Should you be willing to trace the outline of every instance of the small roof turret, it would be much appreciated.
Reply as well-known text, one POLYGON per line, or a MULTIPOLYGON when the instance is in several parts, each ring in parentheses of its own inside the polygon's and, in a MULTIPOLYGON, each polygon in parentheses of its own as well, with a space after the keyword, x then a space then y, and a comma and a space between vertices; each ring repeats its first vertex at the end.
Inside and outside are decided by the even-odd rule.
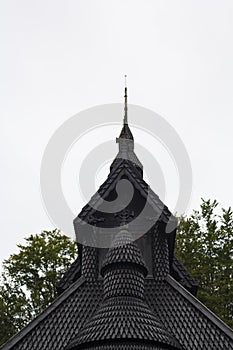
POLYGON ((67 350, 89 349, 98 350, 104 350, 109 349, 116 350, 120 349, 129 350, 133 349, 138 350, 159 350, 168 349, 173 350, 182 349, 177 341, 165 328, 161 323, 152 309, 146 304, 144 294, 144 280, 147 273, 147 269, 139 248, 129 232, 125 228, 119 232, 114 241, 113 247, 109 249, 102 267, 101 272, 104 278, 104 283, 103 300, 98 309, 91 317, 80 331, 76 338, 72 340, 67 350))

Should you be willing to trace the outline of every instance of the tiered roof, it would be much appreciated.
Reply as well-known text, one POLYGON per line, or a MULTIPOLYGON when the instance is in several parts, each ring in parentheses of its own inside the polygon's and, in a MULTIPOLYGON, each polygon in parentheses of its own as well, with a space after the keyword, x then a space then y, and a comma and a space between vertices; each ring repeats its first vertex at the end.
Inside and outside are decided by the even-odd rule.
MULTIPOLYGON (((194 280, 185 268, 174 256, 174 247, 176 231, 175 225, 176 219, 143 179, 143 168, 134 151, 134 141, 128 123, 127 88, 125 94, 125 112, 123 129, 117 141, 119 145, 119 152, 111 167, 110 173, 107 179, 74 221, 77 237, 84 222, 95 222, 95 228, 104 224, 107 228, 114 219, 117 228, 119 223, 116 216, 101 218, 97 210, 99 197, 107 198, 123 175, 129 180, 138 194, 132 206, 133 211, 146 199, 150 206, 152 216, 144 220, 154 220, 154 225, 143 237, 139 236, 138 241, 129 218, 124 224, 126 231, 119 229, 120 234, 110 250, 79 245, 79 256, 66 273, 58 285, 59 297, 26 327, 0 348, 4 350, 66 350, 70 349, 121 350, 155 350, 172 349, 195 350, 233 350, 233 334, 231 329, 227 326, 195 298, 197 286, 194 280), (165 226, 173 221, 174 227, 166 233, 165 226)), ((137 223, 139 234, 141 223, 137 223)))
POLYGON ((122 230, 116 237, 112 248, 110 248, 107 254, 101 270, 104 280, 103 301, 97 311, 92 315, 79 334, 71 342, 66 350, 91 349, 118 349, 118 345, 124 345, 125 350, 132 349, 141 349, 142 343, 144 349, 182 349, 177 341, 164 327, 154 312, 145 302, 144 287, 144 279, 147 274, 147 269, 138 247, 127 230, 122 230))

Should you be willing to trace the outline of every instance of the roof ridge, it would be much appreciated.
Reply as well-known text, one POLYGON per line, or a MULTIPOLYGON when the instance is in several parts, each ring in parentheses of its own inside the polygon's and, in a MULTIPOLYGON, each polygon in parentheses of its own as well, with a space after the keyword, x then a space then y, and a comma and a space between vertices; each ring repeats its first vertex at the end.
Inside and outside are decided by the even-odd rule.
POLYGON ((13 347, 17 342, 21 340, 33 329, 42 321, 63 302, 75 291, 85 282, 85 278, 81 276, 77 281, 68 288, 60 295, 46 308, 29 323, 0 347, 0 350, 5 350, 12 349, 12 345, 13 347))
POLYGON ((172 287, 189 301, 199 312, 205 316, 210 320, 222 331, 226 334, 227 334, 229 338, 233 340, 233 332, 231 328, 226 324, 208 308, 198 299, 186 289, 170 275, 168 275, 165 280, 172 287))

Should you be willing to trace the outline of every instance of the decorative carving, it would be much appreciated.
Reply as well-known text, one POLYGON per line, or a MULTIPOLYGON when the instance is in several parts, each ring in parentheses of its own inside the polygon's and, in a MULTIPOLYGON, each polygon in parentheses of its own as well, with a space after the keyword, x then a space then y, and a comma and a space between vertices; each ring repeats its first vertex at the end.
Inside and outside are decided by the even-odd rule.
POLYGON ((87 223, 93 226, 97 226, 98 223, 106 221, 105 220, 105 218, 103 217, 97 217, 93 215, 90 215, 88 218, 87 222, 89 222, 87 223))
POLYGON ((134 215, 134 211, 131 211, 127 209, 124 209, 124 210, 118 213, 115 213, 115 217, 119 218, 120 224, 122 226, 127 224, 130 220, 130 219, 134 218, 135 214, 134 215))

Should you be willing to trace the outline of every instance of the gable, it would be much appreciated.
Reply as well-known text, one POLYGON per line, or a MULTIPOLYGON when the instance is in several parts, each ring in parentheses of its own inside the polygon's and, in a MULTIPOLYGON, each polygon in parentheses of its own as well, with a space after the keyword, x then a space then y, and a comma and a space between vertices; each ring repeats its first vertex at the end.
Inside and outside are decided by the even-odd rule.
POLYGON ((63 350, 74 336, 76 331, 80 329, 90 313, 97 308, 101 296, 102 288, 102 284, 101 282, 91 285, 86 283, 84 278, 81 278, 61 295, 46 309, 27 326, 20 332, 1 347, 1 349, 8 350, 12 349, 17 350, 30 350, 34 349, 41 350, 50 350, 54 349, 59 350, 63 350))
MULTIPOLYGON (((106 228, 119 228, 122 224, 122 218, 127 212, 128 218, 125 218, 124 224, 128 225, 130 231, 133 232, 135 239, 141 240, 144 234, 148 239, 147 247, 151 238, 146 234, 150 231, 153 231, 153 226, 159 223, 160 227, 160 232, 165 234, 168 241, 169 251, 170 265, 172 265, 174 250, 174 245, 176 230, 176 225, 177 221, 155 193, 154 193, 143 179, 141 175, 129 161, 125 160, 118 160, 118 165, 112 169, 106 181, 100 187, 97 193, 91 199, 74 221, 74 225, 77 239, 79 243, 79 250, 82 255, 82 248, 81 244, 87 245, 91 245, 93 235, 98 241, 98 247, 103 248, 110 247, 113 237, 106 228), (121 179, 126 179, 133 185, 133 196, 128 205, 123 210, 118 211, 113 208, 114 213, 108 213, 101 211, 101 197, 112 206, 117 196, 116 186, 121 179), (171 232, 165 233, 168 224, 172 222, 174 226, 171 232)), ((94 247, 97 241, 94 241, 94 247)))
POLYGON ((123 177, 121 176, 126 176, 136 189, 140 192, 141 196, 147 200, 153 208, 155 213, 161 213, 161 219, 164 223, 168 223, 168 222, 171 217, 175 220, 168 208, 167 208, 159 198, 151 189, 139 173, 135 168, 130 161, 129 161, 123 159, 119 160, 118 164, 109 174, 107 179, 100 187, 96 194, 93 195, 91 199, 85 207, 82 210, 75 220, 74 219, 74 224, 78 223, 78 222, 87 220, 88 216, 93 214, 97 210, 93 209, 100 205, 100 195, 103 199, 107 199, 111 191, 113 191, 116 187, 117 182, 123 177))
MULTIPOLYGON (((145 284, 146 288, 145 297, 148 304, 155 312, 162 323, 168 330, 179 342, 186 350, 229 350, 233 349, 233 334, 230 328, 228 327, 169 275, 164 281, 157 282, 152 278, 146 279, 145 284)), ((63 350, 70 341, 97 309, 102 299, 102 279, 93 283, 86 283, 84 278, 80 278, 77 282, 73 284, 70 288, 52 303, 47 309, 20 332, 1 347, 1 350, 30 350, 34 349, 41 350, 63 350)))
POLYGON ((171 276, 167 276, 165 280, 155 284, 153 280, 146 280, 146 294, 148 304, 155 310, 165 326, 174 336, 178 337, 180 344, 187 350, 233 350, 233 334, 232 330, 199 301, 176 281, 171 276))

